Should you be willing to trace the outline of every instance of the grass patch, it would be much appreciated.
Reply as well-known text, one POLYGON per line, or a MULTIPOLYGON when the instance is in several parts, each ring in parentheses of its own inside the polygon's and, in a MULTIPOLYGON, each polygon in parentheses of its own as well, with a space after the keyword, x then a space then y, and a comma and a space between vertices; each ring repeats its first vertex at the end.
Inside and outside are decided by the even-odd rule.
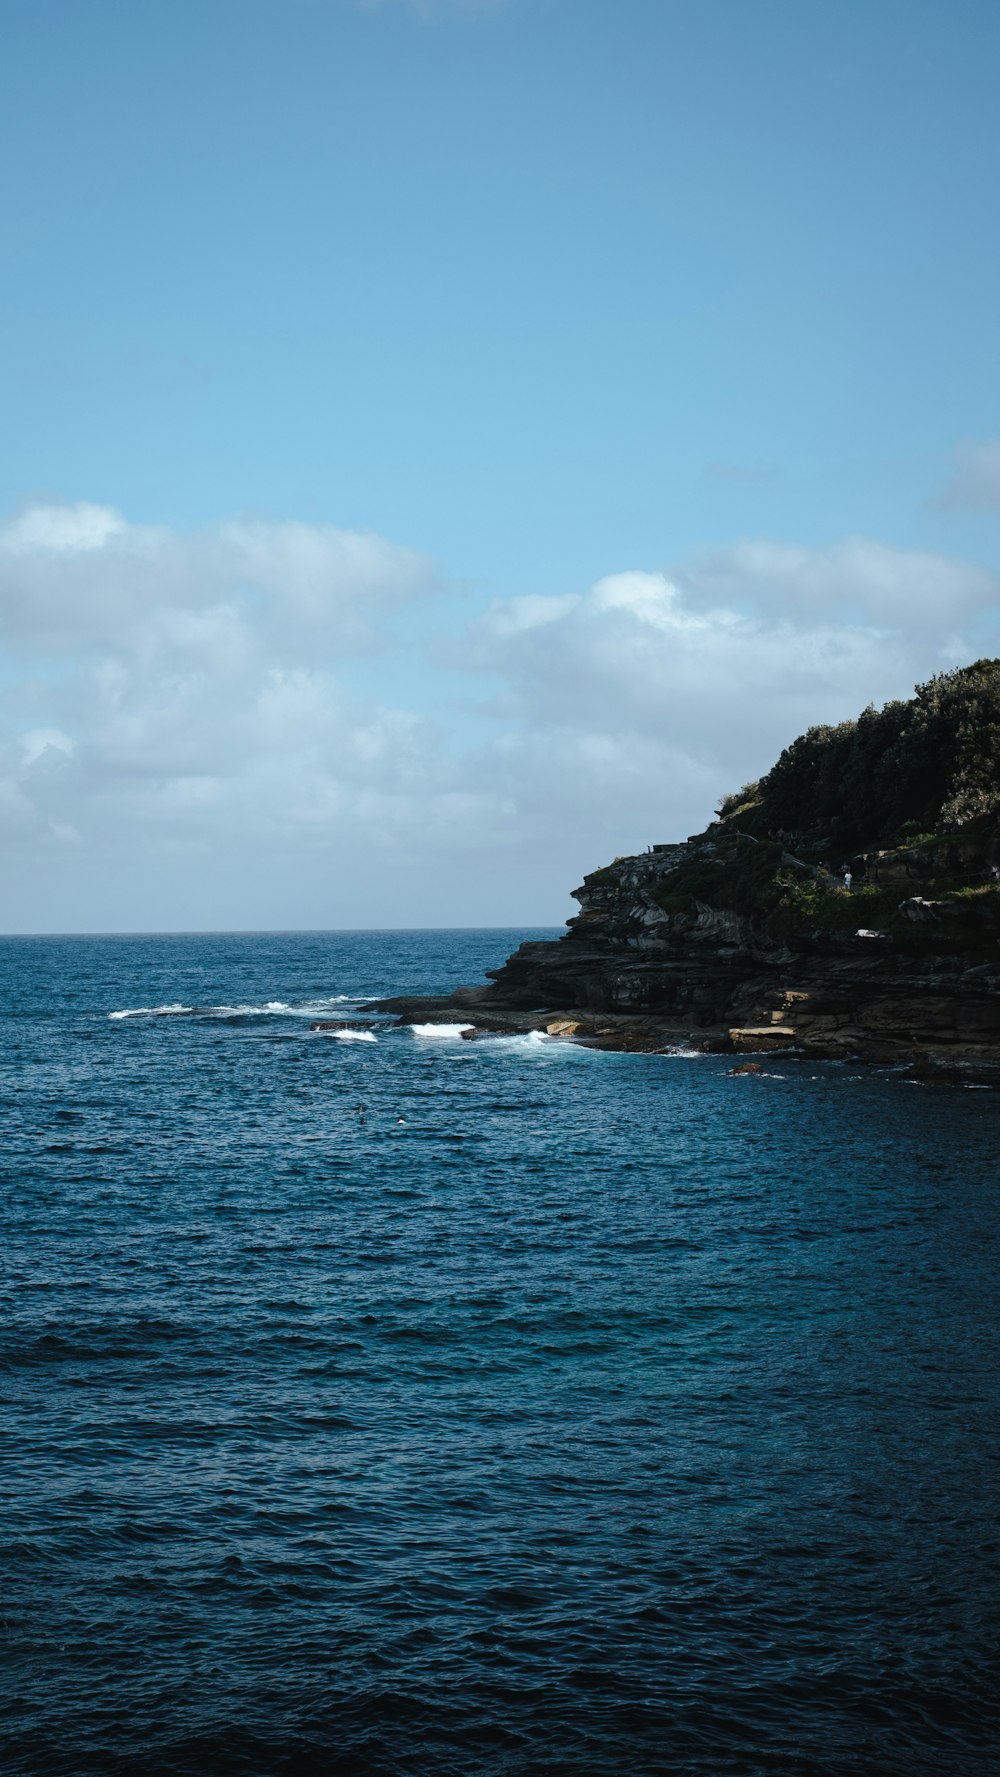
POLYGON ((812 880, 786 882, 779 903, 768 920, 769 929, 786 940, 802 939, 818 933, 851 934, 861 928, 882 932, 892 925, 894 932, 900 905, 911 893, 909 886, 863 886, 851 892, 841 888, 831 889, 812 880))

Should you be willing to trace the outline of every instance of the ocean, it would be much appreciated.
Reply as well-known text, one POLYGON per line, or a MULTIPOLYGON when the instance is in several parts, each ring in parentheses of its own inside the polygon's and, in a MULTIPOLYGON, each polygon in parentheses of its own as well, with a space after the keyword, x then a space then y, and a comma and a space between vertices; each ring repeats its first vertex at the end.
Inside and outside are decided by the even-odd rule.
POLYGON ((376 995, 441 991, 480 979, 532 931, 486 931, 13 939, 0 941, 3 1216, 0 1351, 4 1770, 21 1775, 292 1773, 486 1777, 667 1773, 751 1777, 986 1776, 1000 1754, 1000 1545, 998 1271, 1000 1094, 918 1086, 891 1072, 770 1057, 761 1076, 731 1077, 725 1056, 607 1054, 533 1036, 465 1042, 454 1028, 310 1032, 376 995))

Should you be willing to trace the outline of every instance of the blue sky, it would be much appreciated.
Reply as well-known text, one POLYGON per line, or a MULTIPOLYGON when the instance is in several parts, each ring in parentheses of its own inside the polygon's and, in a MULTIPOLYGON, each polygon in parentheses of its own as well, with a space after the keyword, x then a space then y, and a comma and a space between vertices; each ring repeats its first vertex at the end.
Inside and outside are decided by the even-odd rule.
POLYGON ((1000 499, 997 186, 1000 11, 968 0, 514 0, 363 4, 345 0, 5 0, 1 65, 5 275, 0 285, 3 679, 8 878, 0 909, 5 929, 557 921, 582 870, 704 822, 733 777, 763 768, 804 721, 837 718, 996 643, 1000 499), (191 734, 183 759, 162 742, 181 723, 191 734))

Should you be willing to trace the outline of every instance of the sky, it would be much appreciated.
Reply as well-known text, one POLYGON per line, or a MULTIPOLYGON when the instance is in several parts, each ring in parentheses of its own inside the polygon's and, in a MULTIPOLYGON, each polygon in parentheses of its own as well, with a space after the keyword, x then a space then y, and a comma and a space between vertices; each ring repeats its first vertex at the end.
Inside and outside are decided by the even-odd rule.
POLYGON ((150 0, 0 0, 0 858, 0 931, 49 932, 561 924, 585 871, 705 827, 720 796, 762 773, 800 730, 909 693, 916 681, 1000 648, 1000 107, 1000 7, 967 0, 150 0))

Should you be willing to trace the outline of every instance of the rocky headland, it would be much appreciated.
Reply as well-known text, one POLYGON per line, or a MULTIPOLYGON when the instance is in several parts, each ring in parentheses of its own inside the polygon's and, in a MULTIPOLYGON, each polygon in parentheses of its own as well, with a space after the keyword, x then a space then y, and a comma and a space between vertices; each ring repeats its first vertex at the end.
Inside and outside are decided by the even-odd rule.
POLYGON ((470 1037, 528 1029, 608 1048, 658 1051, 682 1044, 744 1056, 777 1051, 906 1067, 922 1078, 1000 1084, 1000 661, 983 661, 919 686, 913 700, 866 712, 855 722, 810 731, 788 747, 767 777, 724 799, 712 824, 683 843, 657 845, 592 872, 573 893, 581 908, 559 940, 523 944, 484 985, 462 988, 440 998, 393 999, 378 1006, 406 1021, 463 1023, 470 1037))

